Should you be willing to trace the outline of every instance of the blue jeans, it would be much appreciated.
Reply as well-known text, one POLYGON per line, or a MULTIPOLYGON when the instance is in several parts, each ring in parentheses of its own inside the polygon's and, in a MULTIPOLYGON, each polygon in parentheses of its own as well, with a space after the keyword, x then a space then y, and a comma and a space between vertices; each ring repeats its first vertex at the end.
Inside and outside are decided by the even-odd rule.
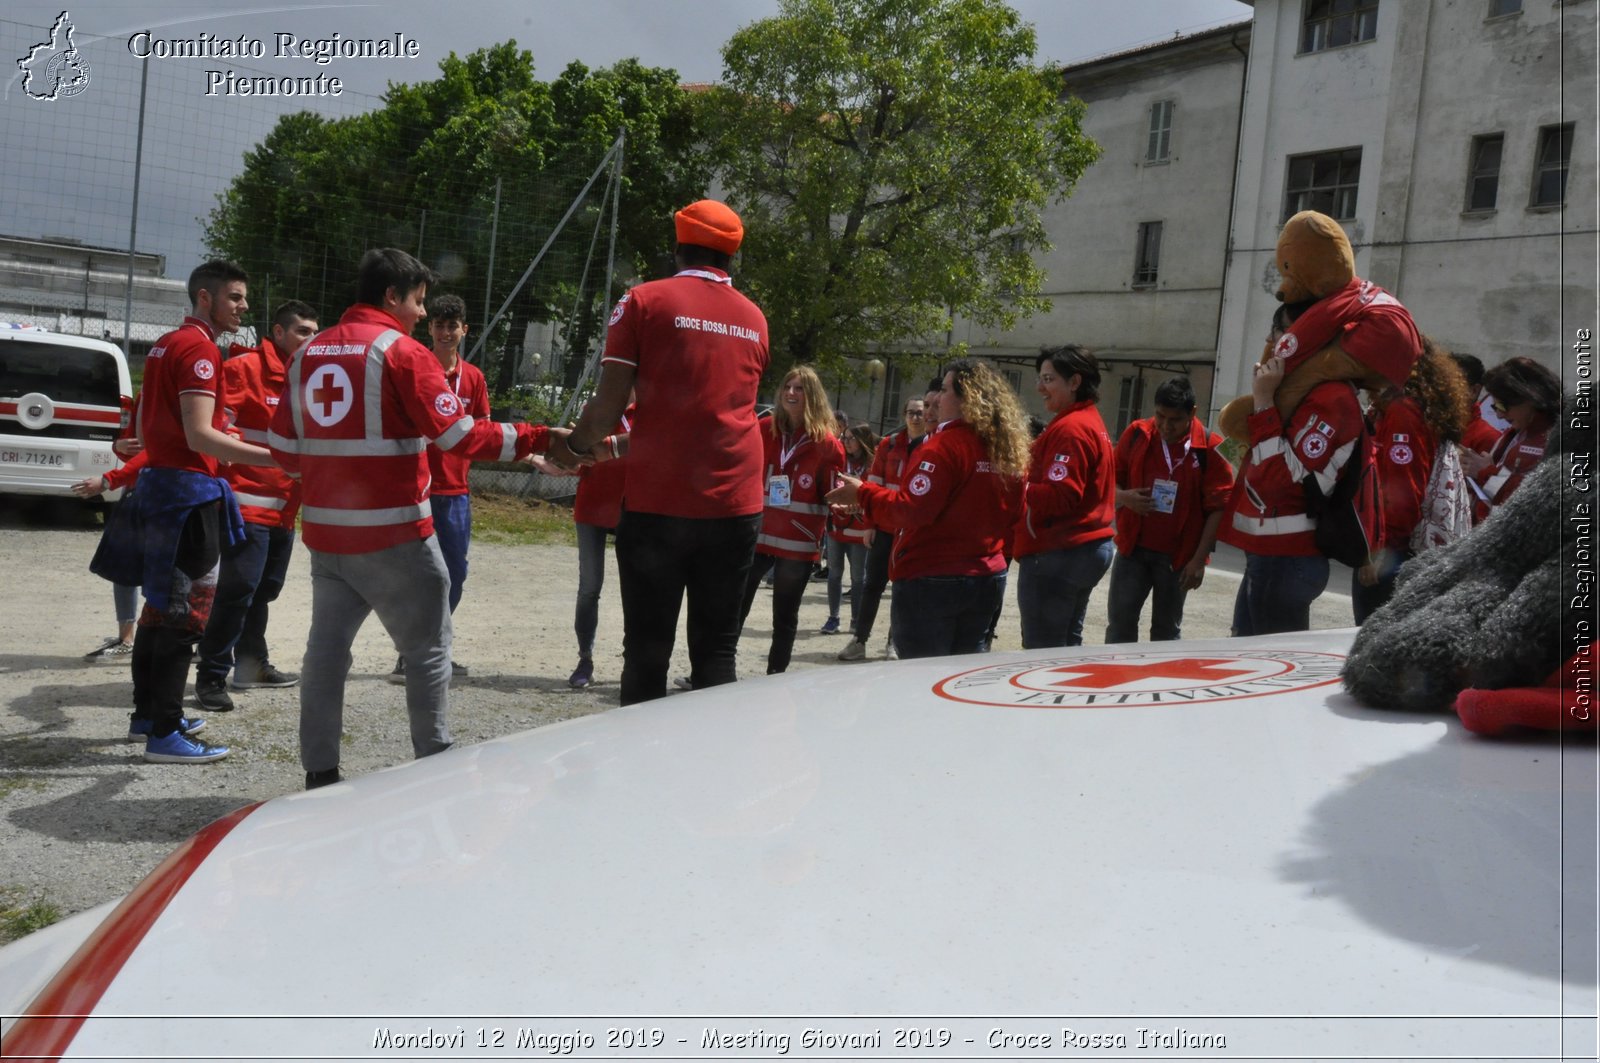
POLYGON ((251 523, 244 524, 246 541, 222 558, 214 604, 197 652, 196 681, 222 682, 238 662, 237 679, 251 682, 259 668, 270 660, 265 636, 270 606, 283 587, 295 539, 294 530, 251 523))
POLYGON ((1094 588, 1110 566, 1115 550, 1113 540, 1106 538, 1074 547, 1031 555, 1018 560, 1019 576, 1018 599, 1023 647, 1028 649, 1080 645, 1088 602, 1094 588))
POLYGON ((867 546, 861 542, 849 542, 827 537, 825 555, 828 568, 827 595, 829 617, 836 617, 840 615, 843 570, 847 558, 850 572, 850 586, 849 590, 850 618, 849 630, 854 633, 861 600, 865 587, 864 573, 867 553, 867 546))
POLYGON ((1154 593, 1151 612, 1150 639, 1156 641, 1179 640, 1187 592, 1182 586, 1181 572, 1172 569, 1172 555, 1136 546, 1129 555, 1118 553, 1112 562, 1108 606, 1108 624, 1105 637, 1106 644, 1137 642, 1140 615, 1147 597, 1154 593))
POLYGON ((985 650, 985 639, 995 612, 1003 600, 1007 574, 1001 572, 990 576, 937 576, 897 581, 891 603, 891 623, 896 651, 901 659, 977 653, 985 650))
POLYGON ((762 515, 700 519, 625 511, 617 529, 616 550, 624 618, 624 663, 621 684, 621 703, 627 705, 664 697, 680 611, 687 599, 687 638, 693 686, 696 690, 736 680, 735 660, 741 625, 741 605, 762 515))
POLYGON ((580 522, 575 525, 579 555, 579 570, 574 629, 576 634, 580 659, 592 658, 594 641, 598 623, 599 601, 604 581, 606 539, 614 530, 580 522))
POLYGON ((1233 636, 1240 637, 1310 630, 1310 604, 1325 590, 1329 576, 1329 562, 1325 556, 1272 556, 1247 553, 1245 572, 1236 601, 1233 623, 1233 636))
POLYGON ((452 614, 461 600, 468 571, 468 552, 471 536, 471 495, 435 495, 430 496, 435 531, 450 580, 448 604, 452 614))
POLYGON ((135 622, 138 618, 141 588, 137 585, 114 584, 113 589, 114 608, 119 626, 135 622))

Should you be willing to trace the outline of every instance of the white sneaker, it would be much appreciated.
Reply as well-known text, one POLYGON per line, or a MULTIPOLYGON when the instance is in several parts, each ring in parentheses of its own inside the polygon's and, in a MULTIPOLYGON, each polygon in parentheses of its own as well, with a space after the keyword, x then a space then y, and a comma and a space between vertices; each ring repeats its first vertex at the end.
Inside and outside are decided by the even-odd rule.
POLYGON ((888 641, 886 648, 886 660, 894 661, 900 659, 892 639, 888 641))
POLYGON ((837 655, 837 659, 841 661, 855 661, 864 659, 866 654, 866 648, 863 642, 858 639, 853 638, 837 655))
POLYGON ((84 660, 89 663, 113 664, 120 663, 130 663, 133 650, 133 644, 123 642, 118 638, 114 637, 106 639, 101 647, 84 655, 84 660))

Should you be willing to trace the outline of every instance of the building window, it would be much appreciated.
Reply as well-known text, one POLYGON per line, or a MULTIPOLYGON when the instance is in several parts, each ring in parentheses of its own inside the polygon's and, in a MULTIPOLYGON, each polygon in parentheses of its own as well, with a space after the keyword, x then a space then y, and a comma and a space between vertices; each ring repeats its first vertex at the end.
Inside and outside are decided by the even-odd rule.
POLYGON ((1496 208, 1504 135, 1497 133, 1473 137, 1472 141, 1466 211, 1488 211, 1496 208))
POLYGON ((1361 148, 1350 148, 1342 150, 1289 157, 1287 170, 1284 221, 1302 210, 1316 210, 1339 220, 1350 220, 1355 217, 1361 164, 1361 148))
POLYGON ((1122 378, 1119 384, 1119 393, 1115 432, 1118 439, 1129 424, 1142 416, 1144 397, 1144 380, 1141 374, 1122 378))
POLYGON ((1023 393, 1023 374, 1021 369, 1002 369, 1000 374, 1014 393, 1020 397, 1023 393))
POLYGON ((1489 7, 1488 18, 1494 18, 1521 13, 1523 7, 1522 0, 1489 0, 1489 7))
POLYGON ((1379 0, 1307 0, 1302 27, 1301 54, 1372 40, 1375 35, 1379 0))
POLYGON ((1574 127, 1573 122, 1561 125, 1542 127, 1539 135, 1532 188, 1532 206, 1558 206, 1564 202, 1574 127))
POLYGON ((1140 223, 1138 229, 1135 271, 1133 281, 1135 287, 1153 287, 1158 279, 1161 242, 1163 223, 1157 221, 1140 223))
POLYGON ((1170 142, 1174 108, 1174 100, 1161 100, 1151 105, 1146 157, 1146 162, 1163 162, 1168 160, 1170 152, 1170 142))

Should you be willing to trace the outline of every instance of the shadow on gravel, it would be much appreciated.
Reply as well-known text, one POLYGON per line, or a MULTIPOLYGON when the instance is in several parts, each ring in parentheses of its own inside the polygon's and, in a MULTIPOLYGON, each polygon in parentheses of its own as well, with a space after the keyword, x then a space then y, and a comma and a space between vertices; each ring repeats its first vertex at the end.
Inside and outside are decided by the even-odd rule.
POLYGON ((106 768, 109 758, 119 758, 125 750, 130 760, 136 755, 142 756, 143 744, 124 741, 127 730, 126 718, 119 718, 119 723, 108 726, 106 737, 89 738, 42 734, 10 735, 0 738, 0 771, 21 771, 35 773, 48 770, 79 768, 106 768))
MULTIPOLYGON (((251 802, 231 797, 186 797, 122 799, 118 796, 138 777, 130 770, 94 777, 93 784, 62 797, 8 813, 8 820, 21 830, 66 841, 139 842, 181 842, 201 827, 251 802)), ((190 771, 206 769, 180 766, 171 770, 190 771)))
POLYGON ((113 729, 126 727, 127 713, 131 711, 131 682, 125 677, 118 680, 99 682, 40 684, 27 693, 13 699, 5 706, 8 712, 36 724, 39 731, 56 731, 65 728, 69 722, 68 711, 87 709, 104 716, 106 726, 113 729), (121 710, 108 713, 103 710, 121 710))
POLYGON ((37 670, 99 670, 98 674, 109 676, 121 675, 125 681, 129 681, 128 666, 122 665, 120 674, 115 665, 93 665, 85 663, 81 656, 53 656, 18 654, 0 654, 0 673, 10 673, 37 670))

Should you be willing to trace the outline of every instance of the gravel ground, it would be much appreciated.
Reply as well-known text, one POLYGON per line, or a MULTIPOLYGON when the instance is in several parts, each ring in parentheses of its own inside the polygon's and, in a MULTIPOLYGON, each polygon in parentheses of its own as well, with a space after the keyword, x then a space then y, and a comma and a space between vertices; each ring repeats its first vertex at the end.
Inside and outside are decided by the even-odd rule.
MULTIPOLYGON (((115 632, 110 587, 85 568, 98 539, 98 524, 74 504, 42 505, 0 499, 0 577, 8 619, 0 651, 0 904, 50 903, 65 916, 124 894, 176 845, 203 825, 241 806, 302 788, 297 739, 298 691, 293 688, 235 693, 236 711, 211 717, 204 737, 234 749, 225 761, 195 766, 150 765, 141 760, 142 745, 124 742, 132 692, 126 665, 85 665, 81 656, 115 632)), ((565 684, 576 657, 571 618, 576 584, 577 548, 475 545, 464 599, 456 614, 455 657, 472 675, 451 692, 451 725, 458 743, 469 743, 604 710, 617 704, 622 628, 614 562, 608 562, 593 688, 578 693, 565 684)), ((385 682, 395 653, 375 618, 357 638, 347 698, 344 773, 358 774, 410 759, 402 689, 385 682)), ((273 609, 268 637, 278 666, 297 671, 310 610, 309 555, 297 547, 286 588, 273 609)), ((1197 638, 1226 636, 1237 578, 1215 570, 1189 601, 1184 634, 1197 638)), ((825 585, 814 582, 803 603, 793 668, 844 667, 833 659, 847 639, 815 633, 826 617, 825 585)), ((751 675, 763 669, 770 628, 770 597, 760 595, 749 622, 740 670, 751 675)), ((1349 626, 1349 598, 1330 592, 1313 607, 1315 628, 1349 626)), ((1009 594, 996 649, 1020 648, 1013 592, 1009 594)), ((1091 603, 1086 633, 1094 643, 1103 631, 1105 580, 1091 603)), ((872 650, 881 656, 887 623, 886 598, 872 650)), ((673 675, 688 674, 681 632, 673 675)))

